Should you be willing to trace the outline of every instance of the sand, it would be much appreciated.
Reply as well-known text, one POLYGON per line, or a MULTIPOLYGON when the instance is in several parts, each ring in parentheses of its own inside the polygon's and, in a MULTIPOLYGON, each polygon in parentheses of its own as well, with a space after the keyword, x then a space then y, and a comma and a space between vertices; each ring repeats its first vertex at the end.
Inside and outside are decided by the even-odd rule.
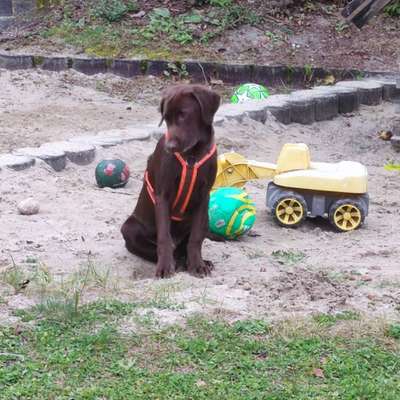
MULTIPOLYGON (((22 172, 0 171, 0 274, 14 262, 27 272, 40 264, 56 282, 63 280, 90 261, 99 271, 109 271, 107 289, 94 286, 84 294, 86 302, 105 295, 130 301, 162 299, 168 306, 149 306, 149 310, 163 323, 181 322, 188 315, 199 312, 232 320, 251 317, 261 317, 273 320, 324 312, 331 313, 348 310, 394 319, 400 305, 400 210, 400 173, 386 171, 383 167, 388 160, 400 160, 400 155, 393 152, 389 143, 378 139, 377 132, 388 127, 398 111, 393 103, 385 103, 376 107, 362 107, 359 112, 309 126, 296 125, 284 126, 270 118, 265 125, 249 120, 242 123, 230 122, 215 129, 219 153, 234 150, 252 160, 275 162, 282 145, 287 142, 305 142, 310 146, 312 160, 330 162, 352 160, 366 164, 369 174, 370 213, 361 229, 347 233, 336 233, 324 219, 307 220, 300 228, 293 230, 277 226, 265 206, 267 181, 255 181, 246 186, 257 207, 257 219, 251 234, 236 241, 221 243, 204 241, 204 256, 214 262, 215 270, 211 277, 200 279, 181 272, 166 280, 154 280, 155 266, 127 252, 119 232, 120 226, 133 209, 140 189, 147 158, 157 144, 155 139, 98 150, 96 161, 110 157, 123 158, 128 164, 132 173, 127 187, 114 191, 96 188, 94 180, 95 162, 85 167, 69 164, 63 172, 55 173, 44 163, 22 172), (32 216, 18 215, 17 204, 27 197, 32 197, 40 203, 40 213, 32 216), (285 251, 290 256, 276 257, 277 251, 285 251)), ((126 115, 125 102, 91 89, 74 84, 60 85, 61 79, 52 80, 51 74, 46 74, 47 93, 40 84, 40 97, 33 93, 35 82, 28 83, 28 72, 21 73, 24 84, 19 86, 16 73, 0 72, 0 82, 9 81, 7 90, 0 92, 1 128, 0 147, 3 151, 21 142, 25 145, 66 138, 87 130, 92 132, 131 125, 134 116, 138 121, 157 122, 156 107, 135 105, 128 121, 119 117, 126 115)), ((0 286, 0 322, 14 323, 13 309, 30 305, 40 300, 37 292, 28 288, 16 295, 4 281, 0 286)))

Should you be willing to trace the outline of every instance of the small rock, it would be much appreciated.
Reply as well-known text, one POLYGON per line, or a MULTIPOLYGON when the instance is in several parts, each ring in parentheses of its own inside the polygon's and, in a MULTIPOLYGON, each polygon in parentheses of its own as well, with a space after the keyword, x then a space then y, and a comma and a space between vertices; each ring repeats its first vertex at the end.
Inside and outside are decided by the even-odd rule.
POLYGON ((143 18, 146 14, 147 13, 143 10, 140 11, 132 15, 133 18, 143 18))
POLYGON ((34 215, 39 213, 39 204, 35 199, 31 198, 27 198, 19 203, 17 207, 20 214, 25 215, 34 215))
POLYGON ((367 282, 372 281, 372 277, 368 275, 365 275, 361 277, 361 279, 363 282, 367 282))
POLYGON ((243 286, 243 289, 246 291, 250 291, 252 288, 250 284, 251 283, 246 282, 243 286))

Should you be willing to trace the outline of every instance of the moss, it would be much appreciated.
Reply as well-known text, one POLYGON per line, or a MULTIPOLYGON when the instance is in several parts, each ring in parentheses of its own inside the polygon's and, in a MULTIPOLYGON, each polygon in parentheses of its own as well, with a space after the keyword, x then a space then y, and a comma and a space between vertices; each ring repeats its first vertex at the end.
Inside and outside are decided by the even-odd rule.
POLYGON ((33 66, 36 67, 41 66, 44 62, 44 57, 42 56, 33 56, 33 66))
POLYGON ((148 67, 148 62, 145 60, 141 60, 140 63, 140 69, 143 74, 146 74, 148 67))
POLYGON ((179 61, 186 59, 183 55, 179 54, 179 52, 168 49, 162 48, 164 49, 151 49, 143 47, 137 48, 128 53, 130 57, 142 57, 151 60, 179 61))
POLYGON ((37 9, 38 8, 44 8, 53 5, 59 4, 60 2, 60 0, 36 0, 37 9))
POLYGON ((112 46, 97 45, 95 46, 85 48, 85 52, 87 55, 105 58, 113 58, 119 55, 120 54, 120 50, 112 46))

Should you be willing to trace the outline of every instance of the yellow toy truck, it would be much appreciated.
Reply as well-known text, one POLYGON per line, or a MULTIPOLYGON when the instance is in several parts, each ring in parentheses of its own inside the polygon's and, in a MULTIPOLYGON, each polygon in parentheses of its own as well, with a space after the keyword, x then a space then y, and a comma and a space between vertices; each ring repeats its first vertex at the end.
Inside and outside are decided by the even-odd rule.
POLYGON ((336 163, 310 162, 310 150, 306 144, 285 144, 281 151, 276 164, 248 160, 238 153, 233 152, 220 155, 218 159, 218 169, 214 188, 228 186, 243 187, 248 180, 272 178, 267 190, 266 203, 277 223, 285 227, 297 227, 308 217, 314 217, 321 216, 328 219, 335 228, 340 231, 349 231, 359 228, 368 214, 369 198, 367 191, 368 172, 365 166, 357 162, 343 161, 336 163))

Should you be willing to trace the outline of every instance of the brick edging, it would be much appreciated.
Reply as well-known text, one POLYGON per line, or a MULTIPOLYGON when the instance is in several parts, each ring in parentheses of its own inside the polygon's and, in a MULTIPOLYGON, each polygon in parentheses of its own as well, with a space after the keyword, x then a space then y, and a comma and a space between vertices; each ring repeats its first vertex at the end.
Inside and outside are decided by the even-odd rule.
POLYGON ((395 73, 389 73, 373 71, 364 71, 356 69, 347 69, 312 67, 289 66, 279 65, 274 66, 246 64, 235 64, 192 60, 176 61, 137 59, 122 59, 88 58, 67 56, 61 57, 9 54, 0 53, 0 68, 12 70, 37 68, 52 71, 61 71, 72 69, 88 75, 93 75, 99 73, 111 73, 123 77, 129 78, 148 75, 163 76, 166 70, 173 75, 181 76, 188 75, 193 81, 202 82, 213 79, 218 79, 231 84, 247 82, 263 83, 268 82, 272 85, 294 83, 311 82, 322 79, 328 75, 333 75, 337 80, 354 79, 359 76, 374 76, 384 73, 388 75, 395 75, 395 73))

